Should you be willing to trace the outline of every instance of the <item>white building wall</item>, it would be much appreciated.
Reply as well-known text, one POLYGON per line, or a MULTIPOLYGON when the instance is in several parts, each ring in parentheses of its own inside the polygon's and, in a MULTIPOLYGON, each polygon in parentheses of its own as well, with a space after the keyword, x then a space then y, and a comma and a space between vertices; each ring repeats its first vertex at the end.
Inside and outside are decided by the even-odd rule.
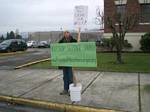
MULTIPOLYGON (((145 34, 146 33, 127 33, 125 37, 125 39, 127 39, 129 43, 131 43, 133 47, 132 49, 129 49, 129 51, 140 51, 140 42, 141 36, 145 34)), ((112 37, 112 33, 104 33, 104 38, 108 38, 112 37)))

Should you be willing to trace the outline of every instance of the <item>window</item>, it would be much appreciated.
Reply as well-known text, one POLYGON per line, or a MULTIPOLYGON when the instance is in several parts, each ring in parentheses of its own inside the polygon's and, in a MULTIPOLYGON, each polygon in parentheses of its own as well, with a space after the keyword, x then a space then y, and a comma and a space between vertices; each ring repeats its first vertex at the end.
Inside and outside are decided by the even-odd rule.
POLYGON ((150 0, 138 0, 140 4, 150 3, 150 0))
POLYGON ((144 23, 150 23, 150 3, 146 4, 141 4, 141 22, 144 23))
POLYGON ((116 5, 116 7, 117 15, 121 15, 121 18, 123 18, 125 14, 126 9, 126 5, 116 5))
POLYGON ((127 0, 115 0, 115 5, 124 4, 128 3, 127 2, 127 0))
POLYGON ((116 6, 117 8, 117 14, 121 13, 122 14, 126 13, 125 12, 126 6, 124 5, 118 5, 116 6))

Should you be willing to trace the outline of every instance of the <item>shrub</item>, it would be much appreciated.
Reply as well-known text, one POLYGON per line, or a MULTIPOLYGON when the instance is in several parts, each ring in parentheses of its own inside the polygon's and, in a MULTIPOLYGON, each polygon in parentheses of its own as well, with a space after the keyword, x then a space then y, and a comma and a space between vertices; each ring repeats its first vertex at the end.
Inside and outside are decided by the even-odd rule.
POLYGON ((150 52, 150 33, 145 33, 147 34, 142 35, 140 42, 141 46, 141 50, 145 51, 148 52, 146 51, 150 52))
POLYGON ((129 40, 124 40, 124 48, 130 49, 131 47, 132 49, 132 44, 127 41, 129 40))
POLYGON ((105 48, 109 48, 110 46, 110 39, 108 38, 103 38, 101 39, 102 43, 101 41, 101 46, 105 48))
MULTIPOLYGON (((102 43, 101 45, 102 47, 110 49, 112 52, 115 46, 115 42, 114 38, 110 37, 112 38, 103 38, 101 39, 102 43)), ((123 48, 130 49, 128 48, 132 48, 131 42, 130 44, 128 41, 129 40, 124 40, 124 43, 123 48)))

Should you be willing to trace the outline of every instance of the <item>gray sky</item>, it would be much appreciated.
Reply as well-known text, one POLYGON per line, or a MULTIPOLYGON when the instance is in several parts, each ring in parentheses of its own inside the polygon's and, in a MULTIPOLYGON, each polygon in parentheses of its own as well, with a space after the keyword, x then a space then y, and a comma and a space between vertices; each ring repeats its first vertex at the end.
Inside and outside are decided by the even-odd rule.
POLYGON ((56 30, 60 30, 61 26, 63 29, 63 30, 76 29, 73 23, 74 7, 77 5, 88 5, 89 10, 88 17, 88 23, 86 27, 89 29, 95 28, 99 28, 99 26, 94 24, 94 18, 96 15, 96 9, 99 5, 103 10, 103 0, 0 0, 0 32, 6 33, 8 31, 12 30, 19 29, 20 32, 33 31, 43 31, 56 30))

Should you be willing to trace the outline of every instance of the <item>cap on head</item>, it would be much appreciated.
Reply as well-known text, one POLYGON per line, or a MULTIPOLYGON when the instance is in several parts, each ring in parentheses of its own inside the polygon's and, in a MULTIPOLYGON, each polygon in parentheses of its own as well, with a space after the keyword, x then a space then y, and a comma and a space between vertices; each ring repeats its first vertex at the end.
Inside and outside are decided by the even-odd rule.
POLYGON ((64 35, 66 33, 70 33, 70 32, 66 30, 65 32, 64 30, 64 35))

